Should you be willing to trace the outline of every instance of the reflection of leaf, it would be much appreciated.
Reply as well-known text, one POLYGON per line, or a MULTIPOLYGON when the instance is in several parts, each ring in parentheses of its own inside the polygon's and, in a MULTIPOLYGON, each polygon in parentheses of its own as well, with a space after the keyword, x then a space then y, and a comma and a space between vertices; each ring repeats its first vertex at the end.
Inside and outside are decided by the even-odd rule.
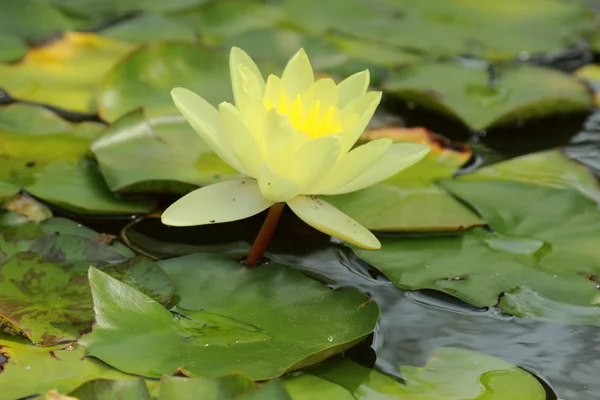
POLYGON ((379 312, 376 304, 372 302, 365 303, 365 296, 353 291, 331 291, 325 286, 312 280, 297 272, 272 264, 268 268, 252 270, 243 269, 236 261, 219 256, 204 254, 197 254, 160 262, 176 286, 175 298, 179 310, 185 310, 185 328, 179 316, 173 325, 173 314, 135 290, 94 269, 89 270, 97 322, 91 333, 81 339, 90 354, 122 370, 151 377, 169 374, 179 368, 191 375, 213 377, 235 372, 243 374, 255 380, 278 376, 289 370, 316 363, 356 343, 373 330, 379 312))
POLYGON ((25 335, 34 342, 44 345, 51 345, 60 341, 76 339, 93 321, 92 301, 86 279, 87 268, 91 265, 100 267, 113 276, 139 288, 149 295, 165 303, 169 300, 171 293, 170 283, 162 270, 155 264, 143 258, 126 259, 109 247, 87 238, 64 235, 42 237, 33 242, 31 250, 14 253, 0 263, 0 317, 13 328, 25 335))
POLYGON ((472 129, 483 129, 524 119, 578 111, 587 112, 591 106, 591 99, 584 85, 574 78, 559 71, 535 66, 516 66, 499 71, 499 81, 490 87, 488 72, 484 69, 474 69, 446 63, 419 65, 400 71, 383 84, 391 94, 404 100, 436 111, 463 122, 472 129))
POLYGON ((199 186, 238 176, 237 172, 226 164, 212 152, 181 116, 169 115, 146 120, 142 112, 138 111, 121 118, 105 131, 92 145, 92 149, 97 157, 102 174, 111 190, 126 193, 154 192, 167 193, 186 193, 199 186))
POLYGON ((369 229, 377 231, 453 231, 483 224, 480 219, 445 191, 435 184, 438 179, 451 177, 457 169, 469 159, 471 152, 466 146, 460 150, 452 149, 450 141, 418 127, 413 129, 384 129, 371 131, 364 137, 370 140, 387 137, 399 142, 415 142, 429 145, 432 150, 423 160, 384 182, 353 193, 326 197, 328 201, 369 229))
MULTIPOLYGON (((356 251, 368 262, 380 269, 400 287, 411 289, 427 288, 441 290, 477 306, 494 306, 500 295, 523 286, 550 300, 572 305, 593 306, 598 295, 596 285, 586 274, 600 275, 600 253, 596 250, 600 239, 600 213, 595 202, 572 190, 541 187, 512 182, 475 181, 467 182, 446 180, 444 184, 453 194, 472 205, 496 233, 491 233, 478 229, 459 236, 431 238, 384 239, 382 249, 378 252, 356 251)), ((513 304, 512 308, 505 308, 511 314, 513 309, 523 316, 528 303, 513 304)), ((569 314, 560 319, 569 322, 569 314)), ((549 317, 558 315, 553 311, 549 317)))
POLYGON ((545 391, 535 378, 524 371, 500 359, 476 352, 452 348, 436 348, 424 367, 400 366, 401 373, 406 383, 402 384, 394 379, 346 359, 333 359, 308 370, 297 377, 292 377, 285 380, 286 387, 307 397, 293 396, 293 399, 313 398, 320 399, 319 394, 315 389, 321 386, 332 392, 345 389, 353 394, 349 398, 372 400, 384 398, 391 400, 508 400, 542 400, 546 398, 545 391), (305 379, 307 375, 313 379, 305 379))
POLYGON ((131 379, 136 378, 111 368, 100 362, 91 358, 84 357, 84 351, 82 347, 72 346, 38 347, 22 343, 18 338, 10 338, 5 335, 0 334, 0 352, 6 355, 8 360, 0 370, 0 385, 3 399, 20 399, 55 389, 62 393, 68 393, 85 382, 96 378, 115 379, 131 379))

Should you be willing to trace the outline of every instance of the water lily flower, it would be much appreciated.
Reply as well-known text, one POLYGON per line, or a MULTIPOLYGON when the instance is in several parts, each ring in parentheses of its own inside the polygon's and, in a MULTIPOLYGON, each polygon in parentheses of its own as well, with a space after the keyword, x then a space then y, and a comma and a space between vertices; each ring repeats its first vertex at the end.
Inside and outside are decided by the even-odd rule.
POLYGON ((303 221, 320 231, 366 249, 380 249, 380 242, 371 232, 327 202, 317 196, 349 193, 383 181, 422 159, 430 149, 425 145, 410 143, 395 143, 384 137, 352 149, 366 128, 381 99, 381 92, 367 91, 370 79, 368 70, 357 73, 337 84, 330 78, 316 80, 306 53, 301 49, 288 62, 281 77, 270 75, 266 81, 253 60, 240 48, 232 48, 230 56, 230 69, 235 105, 224 101, 216 109, 200 96, 184 88, 175 88, 171 92, 175 105, 198 134, 219 157, 246 177, 213 184, 193 191, 172 204, 162 215, 162 223, 173 226, 188 226, 227 222, 250 217, 274 205, 285 203, 303 221))

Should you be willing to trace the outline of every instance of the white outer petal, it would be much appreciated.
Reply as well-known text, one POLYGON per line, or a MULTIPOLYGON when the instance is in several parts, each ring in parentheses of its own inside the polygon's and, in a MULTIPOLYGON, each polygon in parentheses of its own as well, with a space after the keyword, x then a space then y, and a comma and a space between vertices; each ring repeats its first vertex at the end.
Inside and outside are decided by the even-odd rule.
POLYGON ((338 107, 343 108, 350 102, 363 94, 367 91, 370 80, 370 75, 369 70, 364 70, 348 77, 338 84, 338 107))
POLYGON ((250 71, 254 77, 259 87, 262 88, 262 93, 264 93, 265 81, 259 69, 250 56, 238 47, 232 47, 229 60, 230 74, 231 78, 235 103, 239 108, 239 93, 242 88, 239 79, 238 72, 240 65, 246 66, 250 71))
POLYGON ((224 161, 232 167, 242 173, 247 174, 246 169, 242 167, 231 146, 226 139, 223 130, 223 126, 219 114, 216 109, 200 96, 186 89, 177 87, 171 90, 171 95, 176 106, 188 122, 210 148, 224 161))
POLYGON ((308 57, 303 49, 300 49, 288 62, 284 70, 281 78, 286 88, 290 98, 295 98, 298 94, 302 94, 307 89, 314 83, 314 73, 308 57))
POLYGON ((273 171, 269 165, 265 163, 259 168, 257 180, 260 189, 263 196, 273 202, 284 202, 298 195, 300 188, 297 182, 279 175, 273 171))
POLYGON ((341 158, 337 164, 320 180, 311 188, 309 193, 314 194, 326 193, 344 186, 351 182, 375 164, 389 148, 393 141, 388 138, 381 138, 362 145, 354 149, 341 158))
POLYGON ((281 175, 293 180, 299 185, 301 194, 312 186, 323 176, 328 173, 337 161, 340 149, 341 139, 338 135, 328 135, 316 139, 308 140, 290 159, 288 164, 285 169, 281 170, 281 175))
POLYGON ((309 225, 320 231, 365 249, 378 250, 381 246, 379 240, 368 230, 357 222, 330 204, 314 196, 298 196, 286 202, 296 215, 309 225))
POLYGON ((268 200, 263 197, 255 179, 240 179, 226 181, 207 186, 196 190, 179 199, 164 211, 161 217, 162 224, 174 226, 192 226, 233 221, 243 219, 257 214, 271 206, 273 202, 268 200))
POLYGON ((382 92, 368 92, 354 99, 341 110, 343 125, 345 119, 350 118, 353 122, 351 126, 348 127, 344 126, 343 139, 341 154, 344 154, 349 151, 359 138, 366 128, 381 100, 382 92))
POLYGON ((380 182, 393 176, 419 161, 429 153, 430 149, 428 146, 414 143, 396 143, 391 145, 387 152, 369 169, 348 184, 340 188, 321 193, 329 195, 342 194, 356 191, 380 182))

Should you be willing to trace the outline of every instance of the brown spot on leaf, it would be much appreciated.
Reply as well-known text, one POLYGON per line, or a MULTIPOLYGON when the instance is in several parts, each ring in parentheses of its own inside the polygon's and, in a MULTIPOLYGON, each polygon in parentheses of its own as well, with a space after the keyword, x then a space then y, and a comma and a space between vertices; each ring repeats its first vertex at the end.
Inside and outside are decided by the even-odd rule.
POLYGON ((111 245, 117 238, 116 236, 103 233, 102 232, 97 240, 100 243, 104 245, 111 245))

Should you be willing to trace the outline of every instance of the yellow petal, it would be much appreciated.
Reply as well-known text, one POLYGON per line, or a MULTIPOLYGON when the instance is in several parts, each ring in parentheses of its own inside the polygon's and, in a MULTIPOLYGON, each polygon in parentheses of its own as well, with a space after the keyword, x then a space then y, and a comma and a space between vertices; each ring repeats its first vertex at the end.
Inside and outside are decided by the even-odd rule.
POLYGON ((267 108, 272 108, 278 109, 282 100, 286 102, 289 98, 287 91, 284 84, 280 78, 274 75, 268 75, 265 91, 264 98, 267 108))
POLYGON ((239 65, 237 74, 238 80, 238 92, 236 105, 244 122, 252 132, 261 132, 262 126, 266 112, 263 100, 264 90, 264 86, 261 90, 260 84, 250 68, 244 65, 239 65))
POLYGON ((382 246, 377 238, 368 230, 357 222, 327 202, 314 196, 298 196, 293 199, 286 202, 296 215, 309 225, 320 231, 365 249, 377 250, 382 246))
POLYGON ((425 145, 413 143, 395 143, 390 146, 388 150, 374 165, 348 184, 340 188, 325 192, 322 194, 341 194, 356 191, 380 182, 389 178, 419 161, 430 151, 429 147, 425 145))
POLYGON ((300 194, 312 186, 326 174, 328 173, 338 160, 341 139, 339 135, 330 135, 307 141, 291 158, 285 168, 276 172, 285 177, 294 180, 300 186, 300 194))
POLYGON ((242 167, 231 146, 227 141, 223 131, 223 127, 217 110, 200 96, 184 88, 175 88, 171 91, 171 95, 176 106, 188 122, 210 148, 224 161, 232 167, 242 173, 247 174, 246 169, 242 167))
POLYGON ((286 116, 280 114, 274 108, 268 111, 264 126, 264 135, 262 143, 265 159, 275 170, 279 170, 289 163, 290 158, 299 148, 309 140, 309 137, 305 134, 297 131, 286 116))
POLYGON ((315 103, 319 101, 321 110, 327 109, 330 107, 337 107, 338 99, 338 88, 334 81, 330 78, 324 78, 318 80, 302 93, 302 99, 305 109, 310 110, 314 107, 315 103))
POLYGON ((243 219, 256 214, 271 206, 273 202, 268 200, 263 197, 255 179, 240 179, 221 182, 198 189, 182 197, 164 211, 161 220, 164 224, 174 226, 191 226, 233 221, 243 219))
POLYGON ((365 70, 354 74, 344 80, 338 84, 338 107, 343 108, 350 102, 356 98, 366 93, 370 80, 370 75, 369 70, 365 70))
POLYGON ((224 129, 224 133, 232 147, 235 154, 243 167, 247 171, 247 175, 253 177, 257 176, 259 166, 264 162, 262 153, 255 138, 248 128, 244 124, 241 119, 239 111, 230 103, 224 102, 219 105, 219 112, 224 129))
POLYGON ((314 81, 314 74, 309 60, 304 50, 300 49, 288 62, 282 74, 282 80, 291 98, 295 98, 297 95, 302 93, 312 85, 314 81))
POLYGON ((328 174, 313 187, 309 190, 311 194, 318 194, 327 193, 331 191, 342 187, 351 182, 376 163, 391 145, 392 140, 387 138, 382 138, 370 142, 354 149, 344 156, 331 170, 328 174))
POLYGON ((368 92, 356 98, 346 105, 342 110, 342 123, 344 126, 343 141, 341 149, 341 154, 344 154, 349 151, 359 138, 366 128, 376 109, 380 102, 382 94, 381 92, 368 92), (352 119, 352 125, 349 127, 343 122, 348 119, 352 119))
POLYGON ((260 189, 263 196, 273 202, 284 202, 294 197, 298 194, 300 189, 298 185, 295 181, 285 178, 275 173, 268 164, 264 163, 259 169, 257 181, 260 189))
POLYGON ((243 89, 243 85, 238 74, 240 65, 244 65, 248 70, 250 75, 252 75, 252 80, 256 82, 259 91, 264 92, 265 82, 263 77, 259 69, 249 55, 239 48, 237 47, 233 47, 230 52, 229 65, 235 103, 238 107, 240 106, 239 101, 239 94, 243 89))

